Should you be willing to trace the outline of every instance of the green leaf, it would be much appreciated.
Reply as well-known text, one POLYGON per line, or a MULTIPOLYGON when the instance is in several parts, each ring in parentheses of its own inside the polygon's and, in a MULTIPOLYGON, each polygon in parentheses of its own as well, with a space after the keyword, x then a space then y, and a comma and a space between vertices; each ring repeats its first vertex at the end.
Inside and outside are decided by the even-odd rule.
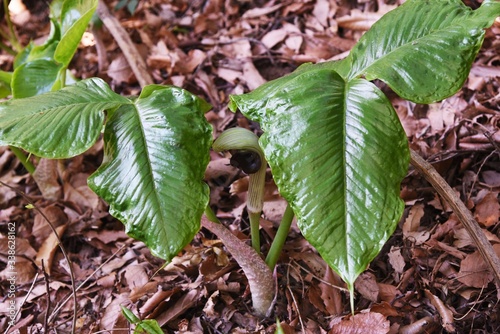
POLYGON ((401 97, 419 103, 429 103, 443 99, 452 95, 462 86, 468 75, 470 68, 484 37, 484 28, 491 26, 495 18, 500 15, 500 1, 485 1, 480 9, 474 11, 459 0, 430 1, 424 0, 408 0, 404 4, 383 16, 360 40, 352 50, 348 58, 352 65, 348 78, 350 79, 364 75, 369 80, 379 79, 385 82, 401 97))
POLYGON ((120 305, 122 313, 126 319, 126 320, 132 324, 136 324, 140 322, 141 321, 133 312, 133 311, 126 307, 122 305, 120 305))
POLYGON ((61 90, 23 99, 13 99, 0 104, 0 145, 10 145, 15 146, 41 157, 58 159, 71 157, 82 153, 91 147, 99 137, 105 117, 104 110, 131 103, 128 99, 114 93, 102 79, 92 78, 80 82, 73 86, 69 86, 61 90))
POLYGON ((0 98, 4 98, 11 94, 11 88, 12 74, 13 73, 0 70, 0 98))
POLYGON ((346 83, 340 75, 323 66, 309 66, 308 71, 276 80, 260 87, 252 93, 231 97, 233 104, 239 108, 245 116, 260 123, 264 132, 260 141, 281 194, 290 204, 298 219, 298 226, 305 237, 319 252, 325 260, 347 283, 351 290, 356 278, 376 255, 394 230, 405 206, 399 197, 400 183, 406 173, 409 161, 409 155, 406 136, 394 110, 384 94, 374 85, 363 79, 354 79, 346 83))
POLYGON ((138 333, 157 334, 162 334, 164 333, 158 323, 155 319, 145 319, 147 320, 143 320, 138 323, 134 333, 138 333))
POLYGON ((102 166, 88 179, 89 187, 110 204, 110 213, 125 224, 127 233, 134 238, 144 241, 153 254, 169 261, 191 240, 200 228, 200 218, 208 202, 209 187, 203 182, 204 173, 209 161, 209 151, 212 139, 211 128, 203 114, 211 108, 206 102, 179 88, 153 85, 147 86, 134 105, 123 106, 112 113, 107 123, 104 135, 105 147, 105 156, 102 166))
POLYGON ((68 65, 71 60, 90 21, 97 7, 98 0, 66 0, 63 4, 61 15, 61 23, 62 37, 55 51, 54 59, 66 66, 68 65))
POLYGON ((39 59, 22 64, 17 68, 16 68, 13 74, 12 85, 13 98, 24 98, 42 94, 51 91, 55 83, 56 83, 61 66, 52 60, 39 59))

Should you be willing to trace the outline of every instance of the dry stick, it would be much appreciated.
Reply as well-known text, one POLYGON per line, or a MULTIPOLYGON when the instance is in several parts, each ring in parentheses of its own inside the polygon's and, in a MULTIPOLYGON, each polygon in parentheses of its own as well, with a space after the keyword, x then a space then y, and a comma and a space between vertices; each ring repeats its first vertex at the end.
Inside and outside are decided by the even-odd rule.
POLYGON ((49 276, 45 269, 44 261, 42 258, 41 263, 41 265, 43 274, 45 281, 45 285, 47 293, 46 297, 47 301, 47 306, 46 313, 44 319, 44 332, 48 334, 49 315, 51 303, 50 296, 50 291, 49 276))
POLYGON ((148 71, 146 64, 136 48, 126 30, 122 27, 120 23, 109 11, 105 3, 98 1, 97 14, 113 37, 122 51, 125 57, 137 79, 141 87, 154 83, 153 80, 148 71))
POLYGON ((497 289, 500 289, 500 260, 496 254, 492 246, 471 213, 449 185, 434 168, 431 164, 426 161, 417 153, 413 150, 410 150, 411 154, 411 163, 425 178, 431 184, 441 197, 445 199, 451 207, 453 211, 458 217, 460 221, 465 227, 476 245, 481 255, 485 261, 491 268, 496 280, 497 289))
MULTIPOLYGON (((32 292, 33 290, 39 275, 39 274, 40 273, 36 272, 32 283, 24 299, 19 306, 14 316, 14 318, 17 318, 18 314, 20 313, 22 308, 27 300, 29 296, 32 292)), ((9 333, 9 329, 14 326, 12 322, 7 323, 9 324, 7 328, 4 333, 9 333)))

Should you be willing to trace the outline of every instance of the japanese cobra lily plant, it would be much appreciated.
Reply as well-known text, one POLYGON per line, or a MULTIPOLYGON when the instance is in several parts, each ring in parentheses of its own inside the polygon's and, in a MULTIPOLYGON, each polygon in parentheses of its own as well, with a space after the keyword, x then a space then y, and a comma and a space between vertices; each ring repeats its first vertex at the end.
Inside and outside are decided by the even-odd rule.
MULTIPOLYGON (((301 232, 328 264, 346 283, 352 295, 354 281, 368 266, 394 231, 403 211, 404 203, 399 197, 400 185, 409 165, 409 150, 405 132, 389 100, 372 81, 381 80, 402 98, 418 103, 429 103, 447 98, 461 89, 484 38, 485 31, 500 14, 500 1, 484 0, 479 9, 473 10, 458 0, 407 0, 404 4, 385 15, 362 37, 347 57, 341 61, 302 65, 291 74, 267 83, 250 93, 231 97, 230 108, 261 124, 263 135, 258 139, 244 130, 232 130, 213 143, 216 150, 242 150, 262 163, 248 172, 252 173, 249 213, 251 220, 253 249, 237 239, 231 239, 223 225, 208 222, 203 213, 211 220, 217 220, 208 207, 209 188, 203 180, 212 144, 212 130, 204 115, 212 106, 183 89, 171 86, 153 85, 145 87, 138 98, 130 99, 114 93, 103 80, 96 78, 86 79, 58 90, 26 98, 23 87, 8 101, 0 104, 0 144, 20 148, 36 156, 54 159, 70 158, 88 150, 104 132, 104 158, 101 166, 88 180, 89 186, 109 204, 110 213, 123 222, 129 235, 145 242, 154 255, 169 261, 190 242, 203 224, 221 238, 248 275, 256 311, 262 315, 269 311, 274 295, 271 272, 287 234, 291 219, 295 215, 301 232), (261 206, 262 172, 268 164, 281 195, 290 203, 264 266, 259 254, 258 229, 261 206)), ((64 46, 55 48, 55 60, 48 68, 59 75, 68 63, 64 46)), ((83 18, 88 11, 77 11, 83 18)), ((14 79, 25 74, 14 72, 14 79)), ((73 13, 68 20, 79 19, 73 13)))

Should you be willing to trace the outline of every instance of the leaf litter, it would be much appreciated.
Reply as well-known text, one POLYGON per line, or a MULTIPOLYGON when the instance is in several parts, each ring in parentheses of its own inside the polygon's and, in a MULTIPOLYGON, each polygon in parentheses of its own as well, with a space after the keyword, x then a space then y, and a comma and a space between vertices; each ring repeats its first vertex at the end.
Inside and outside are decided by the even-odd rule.
MULTIPOLYGON (((105 204, 87 188, 85 180, 98 166, 102 158, 102 142, 92 149, 79 157, 59 162, 56 168, 39 169, 38 176, 30 177, 7 148, 0 146, 0 180, 25 193, 48 218, 62 237, 62 245, 70 255, 76 279, 77 332, 87 333, 131 327, 121 313, 120 305, 128 307, 141 319, 156 319, 167 333, 275 333, 277 318, 283 333, 435 333, 500 332, 497 291, 492 276, 468 234, 445 203, 422 177, 411 169, 403 182, 401 194, 407 205, 399 226, 380 254, 355 283, 356 313, 351 315, 345 286, 293 226, 275 273, 277 289, 273 318, 259 318, 252 313, 247 279, 221 241, 205 228, 169 265, 154 257, 144 245, 127 237, 121 224, 109 215, 105 204)), ((402 1, 358 1, 308 0, 299 2, 210 0, 201 2, 147 0, 140 2, 132 15, 126 10, 111 11, 126 29, 145 60, 155 83, 178 85, 205 98, 215 107, 207 116, 217 135, 227 127, 238 125, 259 132, 259 126, 227 110, 228 96, 249 91, 268 81, 291 72, 302 63, 344 58, 360 36, 384 13, 402 1)), ((417 105, 400 99, 383 86, 397 111, 412 147, 435 166, 471 210, 496 251, 500 255, 499 221, 500 213, 500 98, 500 22, 498 18, 487 36, 466 84, 455 96, 431 105, 417 105)), ((0 269, 2 296, 6 290, 7 222, 16 222, 16 268, 18 272, 16 300, 20 310, 11 333, 69 332, 73 313, 72 288, 66 263, 47 223, 35 210, 26 208, 26 200, 11 188, 2 187, 0 194, 0 269)), ((97 76, 105 78, 117 92, 133 96, 140 91, 137 79, 108 30, 94 27, 80 47, 70 69, 77 78, 97 76)), ((227 166, 227 156, 214 155, 205 178, 211 189, 211 204, 237 238, 248 239, 249 225, 245 207, 245 175, 227 166)), ((266 200, 261 237, 265 246, 274 235, 284 205, 270 177, 266 185, 266 200)), ((48 36, 46 12, 19 10, 14 22, 23 42, 48 36)), ((1 70, 11 70, 13 57, 0 53, 1 70)), ((8 318, 0 312, 0 329, 7 329, 8 318)), ((7 299, 1 299, 0 310, 7 310, 7 299)), ((479 1, 467 0, 467 4, 477 8, 479 1)), ((113 9, 118 1, 108 1, 109 9, 113 9)))

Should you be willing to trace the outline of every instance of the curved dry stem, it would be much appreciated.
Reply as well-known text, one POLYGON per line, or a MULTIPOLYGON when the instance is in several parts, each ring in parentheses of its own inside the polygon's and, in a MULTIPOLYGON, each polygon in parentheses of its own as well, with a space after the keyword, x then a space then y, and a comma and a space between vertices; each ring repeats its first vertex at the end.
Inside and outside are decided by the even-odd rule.
POLYGON ((448 203, 468 232, 475 243, 479 252, 485 261, 490 267, 495 278, 497 287, 500 292, 500 260, 481 228, 465 205, 449 185, 434 168, 431 164, 426 161, 417 153, 413 150, 410 150, 411 156, 411 163, 425 178, 433 187, 448 203))

